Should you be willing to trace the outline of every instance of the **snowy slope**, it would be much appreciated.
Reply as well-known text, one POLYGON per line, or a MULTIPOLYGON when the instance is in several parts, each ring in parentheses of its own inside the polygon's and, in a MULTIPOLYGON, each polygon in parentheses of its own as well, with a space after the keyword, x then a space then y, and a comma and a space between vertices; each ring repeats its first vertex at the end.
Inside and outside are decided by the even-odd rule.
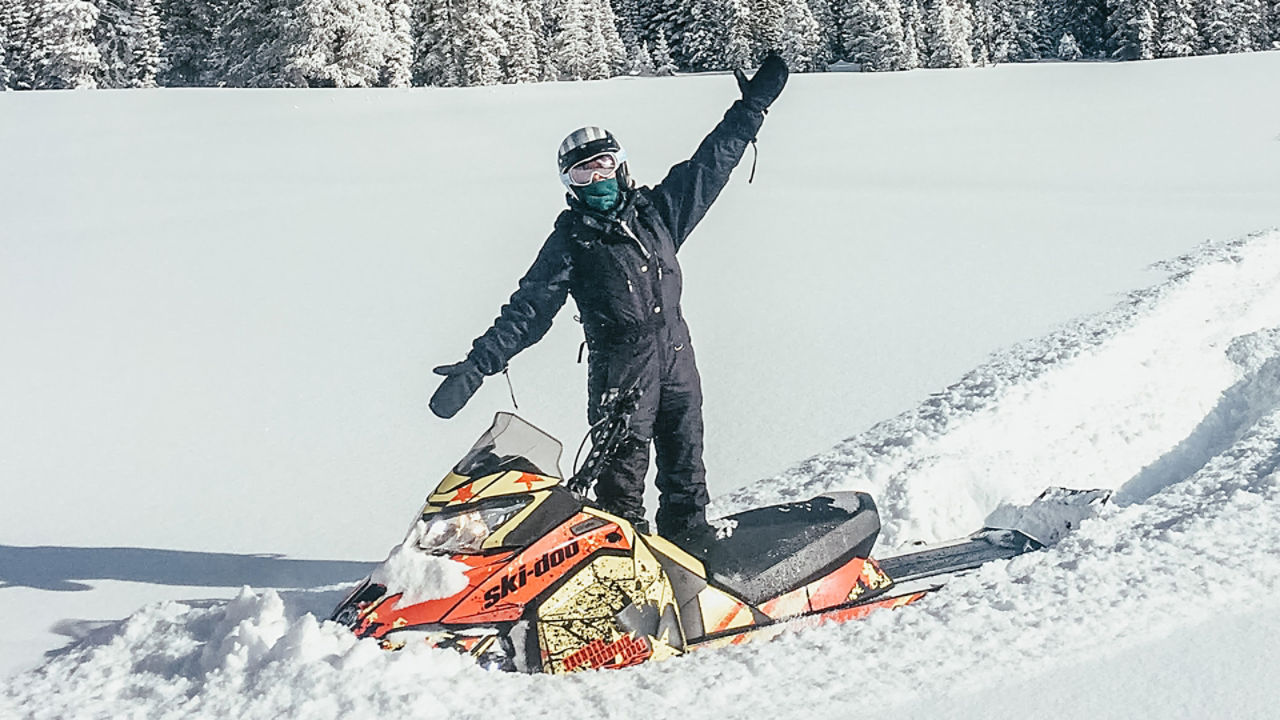
MULTIPOLYGON (((3 698, 14 716, 279 717, 489 717, 625 716, 640 703, 658 717, 682 717, 693 703, 713 717, 808 716, 868 705, 909 715, 979 717, 992 696, 1022 716, 1053 717, 1029 689, 1017 704, 1001 691, 1011 681, 1071 698, 1062 680, 1109 677, 1120 697, 1132 692, 1162 717, 1195 717, 1204 706, 1201 666, 1255 649, 1264 655, 1215 677, 1211 697, 1232 696, 1235 717, 1256 716, 1280 698, 1268 662, 1280 626, 1271 620, 1280 572, 1280 231, 1207 247, 1169 264, 1173 279, 1047 336, 997 355, 942 395, 777 478, 736 495, 736 503, 806 495, 835 486, 879 489, 889 539, 946 530, 1049 482, 1120 487, 1120 499, 1048 550, 986 565, 918 605, 845 625, 798 629, 774 641, 706 652, 649 667, 552 679, 490 673, 447 651, 416 649, 390 655, 303 611, 325 611, 324 593, 244 592, 230 604, 162 603, 97 631, 35 672, 15 677, 3 698), (1143 668, 1144 656, 1154 652, 1166 662, 1160 669, 1143 668), (1157 677, 1158 694, 1142 688, 1148 677, 1157 677)), ((1136 706, 1113 702, 1090 710, 1103 717, 1132 717, 1136 706)))

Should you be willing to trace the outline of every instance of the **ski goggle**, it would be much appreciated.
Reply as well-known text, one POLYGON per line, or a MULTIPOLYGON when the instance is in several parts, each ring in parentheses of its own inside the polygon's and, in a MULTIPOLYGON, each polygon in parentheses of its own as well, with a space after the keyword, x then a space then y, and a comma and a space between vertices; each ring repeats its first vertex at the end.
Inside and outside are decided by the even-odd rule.
POLYGON ((573 186, 587 186, 599 179, 607 179, 615 177, 618 169, 625 160, 625 156, 615 152, 605 152, 582 161, 570 167, 565 173, 568 183, 573 186))

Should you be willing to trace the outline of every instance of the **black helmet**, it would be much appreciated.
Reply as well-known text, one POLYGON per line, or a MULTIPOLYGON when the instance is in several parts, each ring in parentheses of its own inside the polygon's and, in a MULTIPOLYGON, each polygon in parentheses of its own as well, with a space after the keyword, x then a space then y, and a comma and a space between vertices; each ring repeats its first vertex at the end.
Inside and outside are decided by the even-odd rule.
POLYGON ((568 177, 569 168, 583 161, 604 153, 613 153, 616 157, 618 169, 616 174, 621 188, 632 189, 632 181, 629 174, 626 151, 609 131, 593 126, 587 126, 578 129, 569 134, 561 144, 558 153, 558 166, 561 179, 567 188, 573 189, 568 177))

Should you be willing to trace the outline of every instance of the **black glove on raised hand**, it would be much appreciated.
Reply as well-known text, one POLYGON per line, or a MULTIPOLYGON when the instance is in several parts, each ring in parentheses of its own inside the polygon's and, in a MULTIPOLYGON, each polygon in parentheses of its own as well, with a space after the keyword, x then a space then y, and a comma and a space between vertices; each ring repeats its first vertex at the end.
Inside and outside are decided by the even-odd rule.
POLYGON ((471 398, 483 382, 484 375, 469 359, 458 363, 436 367, 432 371, 446 378, 432 396, 429 403, 430 408, 437 416, 447 419, 453 417, 471 398))
POLYGON ((748 79, 743 71, 735 69, 735 75, 742 93, 744 104, 750 109, 757 112, 765 112, 783 90, 789 74, 785 61, 776 53, 770 53, 762 62, 754 76, 748 79))

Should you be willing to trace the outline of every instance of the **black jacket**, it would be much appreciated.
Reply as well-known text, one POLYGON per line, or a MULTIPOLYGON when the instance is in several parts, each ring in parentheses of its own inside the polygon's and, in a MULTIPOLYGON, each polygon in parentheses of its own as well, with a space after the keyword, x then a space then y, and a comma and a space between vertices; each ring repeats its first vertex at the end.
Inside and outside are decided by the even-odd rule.
POLYGON ((575 297, 588 342, 594 352, 650 334, 665 326, 684 333, 680 307, 682 280, 676 253, 719 194, 763 122, 763 114, 750 110, 737 100, 688 161, 673 166, 664 180, 653 188, 642 187, 627 193, 619 207, 606 215, 596 213, 570 196, 570 207, 558 216, 554 229, 491 328, 474 342, 469 357, 486 376, 501 372, 511 358, 543 337, 569 293, 575 297))

